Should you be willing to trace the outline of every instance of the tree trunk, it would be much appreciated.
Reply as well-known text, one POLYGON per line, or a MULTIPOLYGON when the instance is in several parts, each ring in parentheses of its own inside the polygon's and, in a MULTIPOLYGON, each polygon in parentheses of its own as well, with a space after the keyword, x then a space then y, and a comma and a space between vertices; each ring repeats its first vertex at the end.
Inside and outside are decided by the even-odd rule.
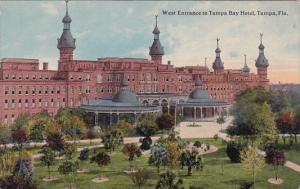
POLYGON ((278 165, 276 165, 275 176, 276 181, 278 178, 278 165))
POLYGON ((282 137, 284 145, 286 144, 286 139, 284 135, 282 137))
POLYGON ((188 168, 188 173, 187 174, 188 176, 192 176, 192 167, 190 165, 188 168))
POLYGON ((297 133, 294 134, 295 143, 297 144, 298 143, 297 138, 297 133))
POLYGON ((255 173, 253 171, 253 189, 255 189, 255 173))
POLYGON ((48 170, 48 177, 50 180, 50 166, 49 165, 47 166, 48 170))

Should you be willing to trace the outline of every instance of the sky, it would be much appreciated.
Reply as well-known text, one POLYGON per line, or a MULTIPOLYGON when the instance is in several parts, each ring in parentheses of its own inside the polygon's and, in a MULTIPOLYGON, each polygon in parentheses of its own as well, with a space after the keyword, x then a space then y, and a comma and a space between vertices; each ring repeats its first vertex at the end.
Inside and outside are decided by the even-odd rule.
MULTIPOLYGON (((216 38, 220 38, 221 57, 226 68, 238 69, 244 65, 244 54, 247 54, 247 63, 251 71, 256 73, 255 60, 258 56, 259 33, 263 33, 263 43, 265 47, 265 55, 269 61, 269 77, 272 83, 300 83, 300 5, 299 1, 279 2, 265 2, 253 1, 249 2, 199 1, 180 2, 176 1, 165 1, 161 2, 153 1, 124 1, 69 1, 69 14, 72 18, 71 29, 73 35, 76 39, 75 59, 84 60, 95 60, 101 57, 122 57, 149 58, 149 47, 152 43, 153 37, 152 31, 155 23, 154 15, 158 14, 158 26, 161 32, 160 39, 165 50, 164 63, 170 60, 174 66, 204 65, 205 56, 207 59, 207 64, 211 69, 215 56, 216 38), (282 11, 288 14, 281 16, 257 15, 253 16, 211 15, 163 15, 163 10, 172 11, 195 11, 199 12, 208 11, 220 12, 237 11, 251 11, 274 12, 282 11)), ((61 36, 63 26, 61 21, 65 13, 65 1, 0 1, 0 58, 37 58, 42 62, 49 62, 50 69, 57 69, 57 62, 60 53, 56 47, 57 40, 61 36)))

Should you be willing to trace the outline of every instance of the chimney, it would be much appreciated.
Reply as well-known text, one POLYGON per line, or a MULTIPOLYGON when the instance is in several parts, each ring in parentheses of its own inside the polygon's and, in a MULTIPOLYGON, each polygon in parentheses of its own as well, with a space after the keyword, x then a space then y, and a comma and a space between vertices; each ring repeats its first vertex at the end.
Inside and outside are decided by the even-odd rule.
POLYGON ((48 70, 48 62, 43 62, 43 70, 48 70))

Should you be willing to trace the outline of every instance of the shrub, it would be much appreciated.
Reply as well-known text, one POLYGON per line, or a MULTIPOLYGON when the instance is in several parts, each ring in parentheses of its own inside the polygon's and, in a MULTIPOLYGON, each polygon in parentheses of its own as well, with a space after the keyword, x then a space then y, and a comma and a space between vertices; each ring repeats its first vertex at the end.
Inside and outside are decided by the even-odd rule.
POLYGON ((142 169, 140 168, 135 171, 137 172, 133 172, 129 174, 129 176, 133 183, 137 186, 138 186, 139 189, 144 185, 146 184, 146 181, 150 178, 150 174, 146 169, 142 169))
POLYGON ((34 168, 31 158, 24 158, 26 159, 21 159, 17 161, 13 171, 13 175, 23 177, 23 178, 29 180, 27 179, 31 180, 33 176, 34 172, 34 168))
POLYGON ((63 138, 62 134, 58 133, 49 133, 49 134, 46 139, 46 141, 49 147, 53 150, 58 151, 60 152, 64 150, 65 142, 63 138))
POLYGON ((89 156, 89 149, 88 148, 84 148, 80 151, 80 155, 78 159, 82 161, 88 160, 89 156))
POLYGON ((26 179, 22 177, 18 176, 10 175, 12 176, 7 176, 3 178, 0 179, 0 188, 3 189, 37 189, 37 185, 31 180, 26 179))
POLYGON ((164 130, 169 130, 173 128, 175 123, 174 117, 170 114, 168 113, 164 113, 164 114, 157 118, 156 121, 157 126, 158 124, 159 129, 164 130))
POLYGON ((122 150, 123 153, 128 156, 128 161, 133 161, 133 160, 135 156, 139 157, 141 156, 141 152, 137 145, 138 144, 132 143, 127 143, 129 144, 125 144, 122 150))
POLYGON ((149 150, 151 147, 152 141, 151 137, 146 137, 142 139, 142 143, 140 147, 141 150, 149 150))
POLYGON ((74 154, 75 154, 77 149, 75 145, 73 144, 67 144, 64 146, 63 153, 66 157, 68 159, 72 159, 74 154))
POLYGON ((98 164, 98 166, 101 166, 99 167, 107 165, 111 162, 111 158, 110 157, 107 153, 103 152, 99 152, 99 153, 91 158, 91 162, 94 162, 98 164))
POLYGON ((200 148, 202 144, 200 141, 195 141, 193 145, 194 146, 198 148, 200 148))
POLYGON ((183 185, 183 181, 184 180, 180 179, 176 182, 175 183, 176 176, 175 174, 169 171, 168 171, 165 173, 160 175, 160 178, 155 188, 156 189, 184 189, 183 185))
POLYGON ((227 144, 227 148, 226 151, 227 155, 230 159, 232 163, 240 163, 241 161, 241 156, 240 152, 247 146, 242 144, 239 142, 231 141, 227 144))
POLYGON ((73 161, 66 160, 68 161, 64 161, 58 168, 58 172, 61 174, 67 175, 73 173, 77 172, 76 171, 79 167, 79 165, 77 161, 73 162, 73 161))
POLYGON ((253 188, 253 182, 245 182, 240 185, 240 189, 249 189, 253 188))

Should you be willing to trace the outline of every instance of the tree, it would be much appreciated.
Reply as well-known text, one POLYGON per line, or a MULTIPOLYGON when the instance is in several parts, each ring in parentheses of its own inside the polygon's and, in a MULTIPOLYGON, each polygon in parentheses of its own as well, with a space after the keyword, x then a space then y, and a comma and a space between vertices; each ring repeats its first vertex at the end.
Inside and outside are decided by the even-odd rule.
POLYGON ((132 134, 134 130, 133 125, 130 123, 123 120, 119 120, 121 121, 118 121, 116 125, 113 127, 115 127, 117 131, 121 132, 123 136, 128 136, 132 135, 132 134))
POLYGON ((40 159, 41 163, 46 166, 47 166, 48 173, 48 177, 49 179, 51 178, 50 173, 50 166, 53 165, 54 165, 55 159, 55 154, 52 149, 46 146, 44 146, 41 151, 42 157, 40 159))
POLYGON ((80 110, 76 109, 60 108, 62 109, 59 109, 57 114, 55 117, 58 123, 61 127, 64 134, 68 135, 75 141, 78 139, 83 137, 87 132, 86 122, 81 118, 84 117, 85 114, 80 110))
POLYGON ((111 159, 109 155, 106 153, 102 151, 100 152, 91 158, 91 162, 90 160, 91 163, 94 162, 100 167, 105 166, 111 163, 111 159))
POLYGON ((192 150, 187 150, 183 151, 183 152, 181 156, 181 161, 183 166, 187 166, 188 170, 187 174, 188 176, 192 176, 192 169, 195 168, 202 171, 204 166, 204 162, 202 157, 199 153, 199 152, 194 149, 192 150))
POLYGON ((13 129, 11 134, 12 140, 14 143, 18 144, 19 148, 20 146, 21 151, 23 150, 23 146, 24 144, 29 142, 29 137, 25 129, 23 128, 17 128, 13 129))
POLYGON ((127 155, 128 157, 129 165, 131 169, 132 167, 131 162, 133 161, 135 156, 138 157, 142 156, 141 151, 136 143, 127 143, 129 144, 125 144, 122 150, 123 154, 127 155))
POLYGON ((123 144, 123 138, 122 133, 115 130, 111 131, 101 136, 103 144, 105 149, 109 149, 110 151, 114 151, 116 148, 122 144, 123 144))
POLYGON ((166 149, 166 148, 158 146, 153 146, 155 147, 152 147, 150 155, 148 162, 151 165, 153 165, 157 167, 157 171, 159 174, 160 170, 160 167, 168 165, 168 153, 166 149))
POLYGON ((243 169, 251 175, 252 175, 253 183, 253 188, 255 188, 256 175, 257 175, 259 171, 263 168, 264 164, 264 158, 257 153, 255 149, 256 148, 250 147, 248 149, 241 154, 242 160, 242 165, 243 169))
POLYGON ((240 163, 241 161, 241 156, 242 150, 246 149, 247 147, 247 145, 240 143, 242 142, 236 141, 231 141, 227 143, 226 153, 229 158, 230 159, 232 163, 240 163))
POLYGON ((13 175, 9 175, 11 176, 7 176, 0 179, 0 188, 3 189, 37 189, 37 185, 31 180, 26 179, 22 177, 13 175))
POLYGON ((62 135, 59 133, 51 133, 47 136, 46 141, 47 145, 53 150, 55 151, 62 152, 64 150, 65 142, 62 135))
POLYGON ((169 130, 173 128, 174 126, 174 118, 171 114, 167 113, 162 114, 160 117, 159 116, 156 120, 156 124, 158 125, 159 129, 164 130, 169 130))
POLYGON ((29 135, 31 140, 35 142, 40 142, 44 140, 45 138, 46 133, 45 132, 48 125, 50 121, 49 116, 45 113, 41 113, 34 116, 28 121, 29 135))
POLYGON ((143 115, 138 117, 137 121, 136 132, 141 135, 147 137, 149 137, 155 134, 158 129, 158 127, 156 123, 155 122, 155 116, 151 114, 145 114, 143 115))
POLYGON ((6 147, 7 144, 11 142, 11 132, 10 128, 4 125, 3 126, 0 122, 0 145, 4 145, 6 147))
POLYGON ((273 142, 277 139, 278 135, 275 125, 274 114, 272 113, 269 105, 265 103, 261 104, 243 104, 243 106, 235 105, 237 110, 235 110, 235 118, 233 123, 235 127, 235 133, 252 142, 253 143, 259 141, 263 143, 273 142))
POLYGON ((286 137, 285 134, 289 133, 291 137, 293 135, 294 125, 294 121, 293 112, 289 110, 285 110, 281 112, 280 112, 276 121, 276 125, 281 134, 283 134, 282 137, 285 145, 286 141, 286 137))
POLYGON ((133 183, 140 189, 141 189, 142 186, 146 184, 146 181, 150 178, 150 174, 146 169, 142 168, 139 168, 135 171, 137 172, 132 172, 129 176, 133 183))
POLYGON ((177 166, 179 164, 182 151, 180 146, 178 142, 172 141, 168 141, 165 146, 168 153, 167 152, 168 160, 168 165, 170 165, 172 167, 177 166))
POLYGON ((72 183, 69 183, 68 187, 66 188, 71 189, 73 189, 72 185, 70 184, 74 183, 74 175, 79 167, 79 165, 77 161, 76 161, 67 160, 63 162, 58 168, 58 172, 61 174, 66 175, 64 176, 69 176, 69 174, 72 178, 72 183))
POLYGON ((300 107, 296 107, 298 108, 295 108, 294 115, 294 124, 293 122, 294 128, 294 136, 296 144, 297 142, 297 134, 300 134, 300 107))
POLYGON ((219 115, 216 121, 217 121, 218 124, 221 125, 221 131, 222 129, 223 131, 222 126, 226 121, 225 113, 223 110, 219 115))
POLYGON ((77 148, 76 149, 76 145, 72 144, 67 144, 65 145, 64 146, 63 153, 66 157, 67 159, 71 160, 76 152, 77 148))
POLYGON ((155 188, 156 189, 184 189, 183 185, 183 181, 184 180, 180 179, 176 182, 175 183, 176 176, 175 174, 169 171, 167 171, 167 172, 160 175, 160 178, 155 188))
POLYGON ((278 177, 278 167, 284 165, 286 160, 284 154, 284 152, 277 149, 273 147, 268 147, 266 151, 266 155, 265 159, 267 164, 269 164, 273 165, 275 173, 275 178, 277 181, 278 177))

